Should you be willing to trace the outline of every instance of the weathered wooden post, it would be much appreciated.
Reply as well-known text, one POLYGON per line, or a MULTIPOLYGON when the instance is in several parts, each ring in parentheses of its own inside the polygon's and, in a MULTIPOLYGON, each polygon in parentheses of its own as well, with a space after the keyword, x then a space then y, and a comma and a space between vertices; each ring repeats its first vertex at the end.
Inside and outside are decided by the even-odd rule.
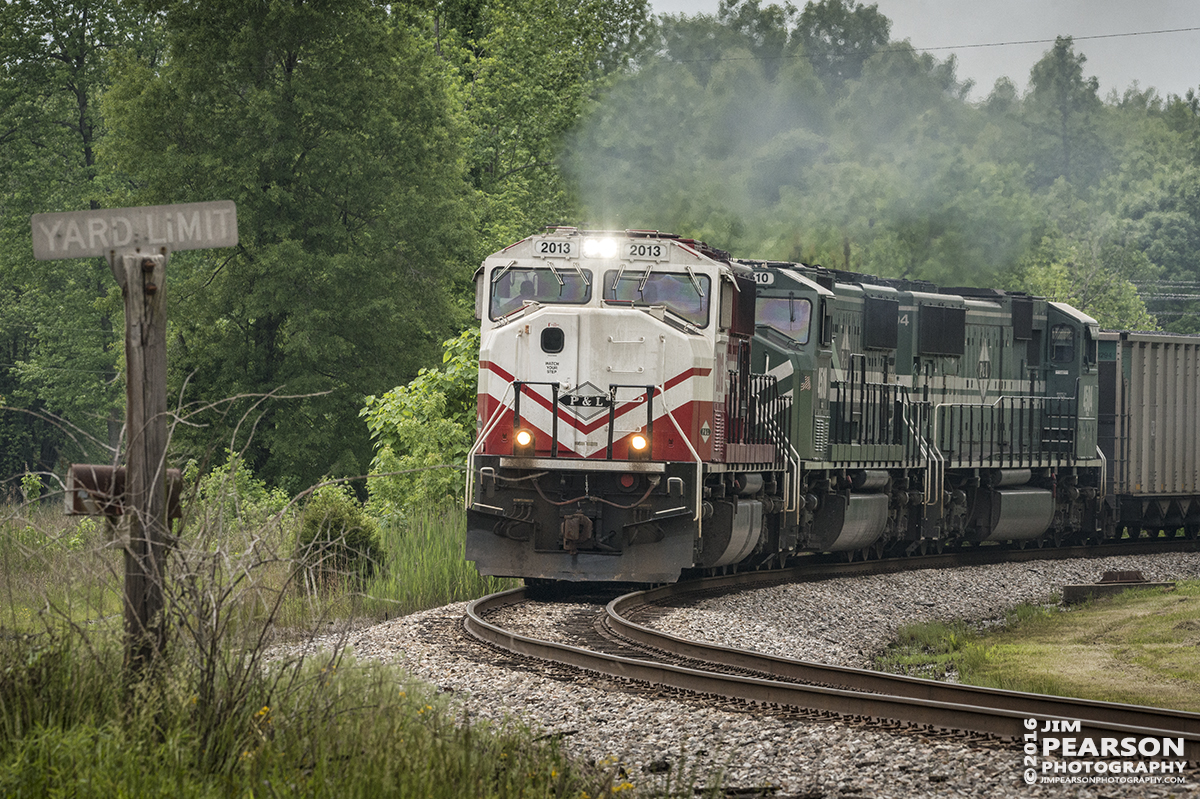
POLYGON ((201 203, 33 215, 32 220, 34 255, 40 260, 104 256, 124 295, 127 402, 126 415, 126 465, 120 482, 114 469, 106 490, 94 478, 88 485, 82 475, 105 467, 72 467, 68 482, 67 510, 82 507, 87 512, 126 516, 125 591, 126 667, 137 671, 153 661, 164 645, 164 572, 167 536, 167 494, 166 311, 165 268, 171 251, 237 245, 236 207, 232 201, 201 203))
POLYGON ((125 625, 127 637, 126 664, 136 670, 152 661, 165 644, 165 630, 162 623, 164 561, 166 537, 166 459, 167 435, 166 378, 166 299, 165 282, 166 248, 158 254, 137 251, 131 254, 110 253, 110 267, 123 292, 125 315, 126 396, 126 471, 125 500, 128 541, 125 550, 125 625))

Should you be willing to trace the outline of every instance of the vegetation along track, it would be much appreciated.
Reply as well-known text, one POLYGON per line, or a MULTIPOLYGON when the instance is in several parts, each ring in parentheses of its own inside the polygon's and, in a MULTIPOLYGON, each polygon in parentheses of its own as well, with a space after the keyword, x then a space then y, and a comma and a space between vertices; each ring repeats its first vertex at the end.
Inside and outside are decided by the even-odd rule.
MULTIPOLYGON (((818 562, 786 570, 752 572, 675 584, 613 597, 600 613, 594 584, 585 597, 563 593, 560 598, 595 603, 595 609, 578 612, 568 624, 578 645, 541 640, 509 630, 487 620, 505 608, 547 596, 547 589, 519 588, 482 598, 470 604, 463 624, 472 636, 511 653, 644 684, 751 704, 776 712, 795 711, 923 731, 953 731, 1003 740, 1020 740, 1028 718, 1079 720, 1078 738, 1183 737, 1185 756, 1192 764, 1200 762, 1200 714, 1195 713, 976 687, 776 657, 683 639, 651 629, 632 620, 652 605, 693 600, 703 596, 772 584, 924 568, 978 565, 1002 559, 1028 560, 1143 553, 1149 541, 1100 548, 1002 552, 989 548, 921 558, 848 564, 818 562)), ((1195 542, 1177 542, 1181 548, 1195 548, 1195 542)), ((1160 540, 1153 550, 1164 550, 1160 540)))

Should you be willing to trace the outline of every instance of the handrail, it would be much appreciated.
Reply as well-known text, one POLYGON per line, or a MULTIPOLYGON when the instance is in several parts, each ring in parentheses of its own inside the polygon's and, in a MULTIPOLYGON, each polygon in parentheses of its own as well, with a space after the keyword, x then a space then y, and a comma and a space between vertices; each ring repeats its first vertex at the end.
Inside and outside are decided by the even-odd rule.
POLYGON ((1074 420, 1078 415, 1071 411, 1078 403, 1077 397, 1052 397, 1041 395, 1002 395, 992 402, 941 402, 934 406, 931 434, 932 445, 940 448, 940 439, 946 432, 947 424, 958 423, 957 446, 964 454, 958 459, 981 466, 1004 467, 1019 467, 1032 460, 1061 462, 1071 458, 1078 432, 1074 425, 1048 428, 1036 423, 1035 411, 1049 419, 1064 421, 1074 420), (1046 437, 1047 431, 1065 437, 1056 439, 1046 437), (985 437, 984 431, 990 422, 992 431, 985 437), (973 428, 976 424, 980 425, 978 438, 973 428), (973 448, 977 443, 980 450, 976 454, 973 448), (1027 429, 1025 425, 1027 420, 1031 422, 1027 429))
MULTIPOLYGON (((653 398, 656 393, 665 393, 663 387, 659 386, 643 384, 617 384, 609 383, 609 396, 608 429, 606 455, 606 460, 612 460, 613 447, 615 432, 617 399, 616 394, 618 389, 625 388, 644 389, 647 403, 647 422, 646 426, 648 445, 651 449, 651 458, 653 447, 653 398)), ((641 400, 640 396, 627 402, 637 403, 641 400)))
POLYGON ((467 485, 464 497, 464 503, 467 510, 473 506, 474 471, 474 462, 475 458, 486 439, 498 423, 503 411, 508 407, 505 403, 509 389, 513 388, 511 382, 506 388, 492 416, 482 430, 468 453, 467 460, 468 474, 467 485))
POLYGON ((547 385, 551 387, 551 413, 552 417, 551 430, 551 458, 558 458, 558 398, 559 382, 539 381, 518 381, 514 380, 511 385, 515 388, 514 407, 514 431, 520 424, 520 398, 523 387, 527 385, 547 385))
POLYGON ((661 401, 665 412, 686 445, 696 464, 696 487, 695 514, 693 520, 698 524, 698 535, 702 535, 703 485, 703 462, 693 446, 689 436, 683 430, 675 418, 664 393, 661 401))

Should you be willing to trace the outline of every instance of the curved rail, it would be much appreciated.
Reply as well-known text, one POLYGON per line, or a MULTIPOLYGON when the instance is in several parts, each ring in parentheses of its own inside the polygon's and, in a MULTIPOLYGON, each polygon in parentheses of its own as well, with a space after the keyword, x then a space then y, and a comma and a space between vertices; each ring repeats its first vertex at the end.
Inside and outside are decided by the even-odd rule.
MULTIPOLYGON (((505 630, 483 618, 500 608, 527 601, 526 588, 517 588, 477 600, 469 604, 463 626, 473 637, 512 653, 565 665, 603 675, 701 694, 708 694, 779 709, 794 709, 929 729, 963 731, 1017 741, 1028 732, 1027 719, 1059 719, 1080 723, 1072 738, 1094 740, 1131 737, 1183 738, 1185 759, 1200 763, 1200 714, 1186 712, 941 683, 930 680, 806 662, 686 640, 642 626, 623 617, 636 607, 700 592, 747 587, 758 583, 817 578, 812 566, 778 572, 763 572, 714 578, 627 594, 608 603, 605 624, 618 636, 651 650, 644 659, 602 653, 566 644, 542 640, 505 630), (721 668, 753 672, 754 676, 723 672, 721 668), (697 668, 670 661, 701 662, 697 668)), ((837 574, 863 573, 879 567, 880 562, 837 565, 819 564, 822 578, 837 574)))
MULTIPOLYGON (((624 616, 640 607, 687 595, 675 586, 627 594, 610 602, 606 609, 605 623, 615 634, 638 645, 677 656, 736 669, 767 673, 778 679, 834 686, 855 691, 883 694, 935 702, 1017 712, 1024 718, 1036 717, 1091 721, 1097 724, 1146 729, 1168 729, 1200 740, 1200 713, 1053 696, 950 683, 761 654, 682 638, 635 623, 624 616)), ((702 580, 697 590, 704 590, 702 580)))

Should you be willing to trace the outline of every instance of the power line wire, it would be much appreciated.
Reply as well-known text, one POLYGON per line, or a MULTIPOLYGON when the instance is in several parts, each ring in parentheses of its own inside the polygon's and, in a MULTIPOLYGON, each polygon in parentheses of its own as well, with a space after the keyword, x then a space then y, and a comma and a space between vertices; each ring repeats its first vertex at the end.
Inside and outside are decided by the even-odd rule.
MULTIPOLYGON (((887 45, 868 52, 855 53, 847 48, 843 53, 847 55, 860 55, 864 57, 880 52, 902 52, 909 47, 919 52, 977 49, 1044 44, 1054 44, 1059 37, 1049 38, 922 47, 913 44, 908 40, 887 45), (900 47, 904 43, 908 47, 900 47)), ((1200 31, 1200 26, 1181 28, 1126 32, 1069 37, 1074 42, 1183 33, 1200 31)), ((762 55, 681 59, 670 59, 679 63, 688 63, 713 61, 766 60, 805 58, 811 58, 813 54, 801 53, 791 53, 772 56, 762 55)))
MULTIPOLYGON (((914 49, 925 51, 935 51, 965 49, 976 49, 996 47, 1016 46, 1036 44, 1052 44, 1058 40, 1054 39, 1042 39, 1020 40, 986 43, 929 47, 918 47, 914 45, 914 49)), ((1200 26, 1192 27, 1106 34, 1100 34, 1085 36, 1071 36, 1072 42, 1169 34, 1200 31, 1200 26)))

